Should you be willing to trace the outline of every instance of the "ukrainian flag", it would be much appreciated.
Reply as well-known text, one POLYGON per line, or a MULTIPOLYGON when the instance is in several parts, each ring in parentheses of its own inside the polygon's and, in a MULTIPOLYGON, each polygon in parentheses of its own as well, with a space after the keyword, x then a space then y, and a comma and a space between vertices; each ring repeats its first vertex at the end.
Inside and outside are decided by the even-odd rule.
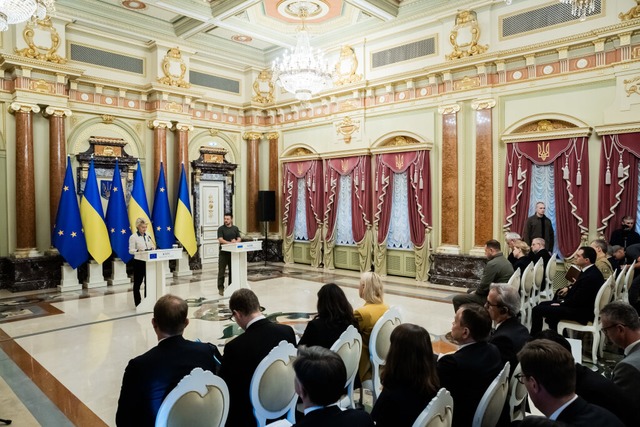
POLYGON ((175 241, 171 220, 171 216, 168 198, 168 194, 164 170, 162 161, 160 167, 160 172, 156 188, 152 213, 152 220, 154 231, 156 238, 156 245, 158 249, 166 249, 171 248, 175 241))
POLYGON ((104 219, 94 166, 92 158, 83 195, 80 206, 81 219, 85 234, 86 241, 89 253, 95 261, 101 264, 108 259, 112 252, 110 244, 109 236, 104 219))
POLYGON ((70 264, 72 268, 76 269, 86 261, 89 256, 83 232, 81 219, 71 165, 68 157, 65 177, 62 189, 57 212, 56 219, 53 230, 52 243, 57 249, 66 262, 70 264))
POLYGON ((191 212, 189 195, 184 166, 183 164, 180 178, 178 200, 177 199, 176 215, 174 229, 175 236, 180 242, 190 256, 193 257, 197 251, 197 247, 193 217, 191 212))
MULTIPOLYGON (((138 165, 134 179, 131 195, 128 207, 128 217, 131 230, 132 233, 137 232, 136 221, 139 218, 143 218, 147 224, 151 224, 149 209, 140 164, 138 160, 138 165)), ((149 234, 153 242, 155 242, 155 236, 152 225, 150 225, 147 229, 146 233, 149 234)))
POLYGON ((124 193, 119 167, 118 160, 116 159, 113 177, 106 214, 106 222, 113 251, 122 261, 126 263, 131 260, 133 256, 128 251, 129 240, 131 233, 128 219, 124 193))

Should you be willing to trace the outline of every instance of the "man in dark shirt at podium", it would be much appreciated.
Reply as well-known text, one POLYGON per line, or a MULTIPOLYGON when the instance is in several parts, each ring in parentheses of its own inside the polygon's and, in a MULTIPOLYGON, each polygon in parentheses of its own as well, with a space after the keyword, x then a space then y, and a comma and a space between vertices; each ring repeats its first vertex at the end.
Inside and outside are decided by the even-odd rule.
POLYGON ((231 268, 231 252, 221 250, 221 245, 226 244, 240 242, 241 240, 240 232, 237 226, 233 225, 233 215, 227 212, 224 216, 224 224, 219 227, 217 232, 218 240, 220 244, 218 272, 218 289, 221 296, 224 294, 225 270, 229 267, 229 285, 232 281, 231 268))

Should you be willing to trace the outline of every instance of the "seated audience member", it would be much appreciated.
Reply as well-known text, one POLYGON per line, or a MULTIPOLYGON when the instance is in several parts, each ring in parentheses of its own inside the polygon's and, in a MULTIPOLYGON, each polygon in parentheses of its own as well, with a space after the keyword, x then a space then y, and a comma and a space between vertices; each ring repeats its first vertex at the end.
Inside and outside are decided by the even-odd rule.
POLYGON ((454 400, 453 427, 467 427, 472 425, 472 420, 478 405, 486 389, 495 378, 502 368, 500 352, 494 345, 487 342, 491 328, 491 320, 485 308, 476 304, 464 304, 456 312, 451 331, 452 336, 460 346, 456 353, 442 356, 437 364, 437 371, 441 387, 445 387, 451 394, 454 400))
POLYGON ((593 320, 595 299, 600 288, 604 282, 602 274, 594 265, 596 258, 596 253, 594 249, 584 245, 577 252, 575 259, 576 265, 582 270, 575 282, 557 291, 553 301, 543 301, 533 308, 531 334, 533 336, 537 335, 542 329, 544 318, 550 329, 556 330, 558 323, 562 320, 573 320, 585 324, 593 320))
POLYGON ((384 313, 389 309, 388 305, 384 304, 383 295, 384 294, 382 281, 379 275, 373 272, 366 272, 361 275, 359 287, 359 297, 365 300, 365 305, 355 310, 354 315, 358 324, 358 329, 362 337, 362 343, 363 345, 359 367, 359 377, 364 387, 371 389, 372 368, 370 363, 369 344, 369 340, 371 332, 375 324, 384 313), (368 383, 363 382, 368 381, 368 383))
POLYGON ((214 372, 216 371, 215 357, 220 355, 214 346, 204 343, 193 342, 183 338, 182 334, 189 322, 187 317, 188 311, 187 303, 178 296, 168 294, 159 298, 155 305, 151 323, 158 339, 158 345, 145 353, 129 361, 124 373, 116 416, 116 425, 121 426, 153 426, 159 409, 164 399, 183 377, 197 367, 214 372))
POLYGON ((620 229, 614 230, 609 241, 611 245, 617 245, 621 246, 625 249, 632 245, 640 244, 640 235, 636 232, 634 228, 635 224, 635 220, 630 216, 624 216, 622 219, 622 226, 620 229))
POLYGON ((596 252, 596 260, 595 265, 601 272, 605 280, 606 280, 613 274, 613 270, 612 266, 608 260, 607 255, 608 245, 605 240, 601 239, 597 239, 592 241, 590 245, 596 252))
POLYGON ((335 404, 342 395, 346 378, 346 369, 344 363, 338 354, 319 346, 307 347, 303 346, 298 349, 298 356, 293 363, 295 374, 295 388, 303 403, 304 409, 304 417, 294 426, 303 427, 372 427, 374 424, 369 414, 362 410, 347 409, 343 411, 335 404))
MULTIPOLYGON (((579 363, 575 363, 576 377, 575 393, 588 402, 606 409, 618 417, 625 425, 629 427, 637 425, 636 411, 633 406, 630 397, 632 396, 627 394, 609 379, 598 373, 584 366, 579 363)), ((570 352, 571 352, 571 346, 567 339, 552 330, 545 330, 536 336, 536 339, 547 339, 557 343, 570 352)))
POLYGON ((612 379, 633 401, 636 414, 640 413, 640 324, 637 311, 627 303, 617 301, 608 304, 601 311, 602 332, 617 346, 624 350, 624 358, 615 365, 612 379))
POLYGON ((495 326, 495 330, 491 334, 489 342, 497 347, 500 352, 503 366, 506 362, 510 362, 512 372, 518 362, 517 359, 517 353, 521 350, 525 343, 531 339, 528 329, 520 323, 518 316, 520 309, 520 297, 517 291, 512 287, 507 284, 492 284, 486 301, 485 306, 495 326))
POLYGON ((511 263, 515 271, 515 265, 516 259, 513 253, 514 243, 517 241, 521 240, 521 236, 517 233, 513 232, 509 232, 505 234, 505 238, 509 252, 508 256, 507 257, 508 261, 511 263))
POLYGON ((323 285, 318 292, 317 308, 318 312, 317 316, 308 323, 298 345, 313 346, 321 346, 326 348, 330 348, 345 330, 351 325, 358 326, 354 316, 354 312, 342 289, 336 284, 331 283, 323 285))
POLYGON ((532 402, 543 414, 552 420, 557 420, 576 427, 591 427, 596 426, 623 427, 622 423, 615 415, 603 408, 589 403, 575 393, 576 372, 574 360, 570 352, 557 343, 546 339, 541 339, 528 342, 518 355, 522 372, 517 378, 525 385, 532 402))
POLYGON ((637 244, 630 245, 625 248, 626 262, 627 264, 631 265, 636 269, 640 268, 640 254, 640 243, 635 243, 637 244))
POLYGON ((515 241, 512 253, 516 261, 513 265, 514 273, 516 270, 520 270, 521 275, 531 262, 531 258, 529 257, 530 249, 526 242, 520 240, 516 242, 515 241))
POLYGON ((618 245, 609 246, 608 254, 609 254, 608 259, 615 273, 618 274, 626 263, 626 259, 625 251, 623 247, 618 245))
MULTIPOLYGON (((545 278, 546 280, 546 269, 551 256, 550 252, 546 248, 546 244, 543 238, 538 237, 533 239, 531 245, 531 250, 529 254, 531 261, 535 264, 540 260, 538 259, 543 259, 543 263, 545 271, 545 278)), ((541 290, 546 290, 546 281, 545 279, 542 284, 541 290)))
POLYGON ((296 345, 294 330, 290 326, 273 323, 261 314, 259 301, 256 295, 248 288, 242 288, 232 293, 229 302, 229 307, 237 324, 243 329, 244 333, 231 340, 226 344, 221 367, 220 375, 225 381, 229 389, 230 405, 229 415, 226 423, 226 427, 247 427, 256 426, 256 420, 253 413, 253 407, 250 400, 250 385, 253 374, 256 368, 265 356, 283 340, 296 345))
POLYGON ((390 338, 390 346, 381 378, 383 389, 370 414, 378 427, 411 427, 418 416, 439 390, 439 382, 436 370, 436 363, 429 334, 424 328, 413 324, 401 324, 392 331, 390 338))
POLYGON ((453 307, 456 312, 461 305, 469 303, 475 303, 483 306, 488 294, 491 283, 507 283, 514 272, 513 267, 503 255, 501 251, 500 244, 497 240, 488 240, 485 245, 485 254, 489 260, 485 267, 479 284, 475 290, 469 290, 467 295, 457 295, 453 297, 453 307))

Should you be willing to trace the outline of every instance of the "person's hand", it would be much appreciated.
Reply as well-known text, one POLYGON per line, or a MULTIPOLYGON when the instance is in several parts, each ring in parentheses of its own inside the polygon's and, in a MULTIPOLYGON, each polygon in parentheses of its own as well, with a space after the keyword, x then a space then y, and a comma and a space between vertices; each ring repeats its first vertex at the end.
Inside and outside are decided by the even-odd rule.
POLYGON ((564 287, 557 291, 558 296, 564 297, 568 292, 569 287, 564 287))

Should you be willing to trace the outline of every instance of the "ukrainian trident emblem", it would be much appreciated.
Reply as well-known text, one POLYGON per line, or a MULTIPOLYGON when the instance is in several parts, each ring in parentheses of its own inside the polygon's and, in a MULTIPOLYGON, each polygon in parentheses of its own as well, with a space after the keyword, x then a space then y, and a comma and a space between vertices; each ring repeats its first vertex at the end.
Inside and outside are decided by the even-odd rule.
POLYGON ((537 147, 538 151, 538 158, 544 161, 550 156, 550 149, 548 141, 545 146, 545 142, 540 142, 537 147))

